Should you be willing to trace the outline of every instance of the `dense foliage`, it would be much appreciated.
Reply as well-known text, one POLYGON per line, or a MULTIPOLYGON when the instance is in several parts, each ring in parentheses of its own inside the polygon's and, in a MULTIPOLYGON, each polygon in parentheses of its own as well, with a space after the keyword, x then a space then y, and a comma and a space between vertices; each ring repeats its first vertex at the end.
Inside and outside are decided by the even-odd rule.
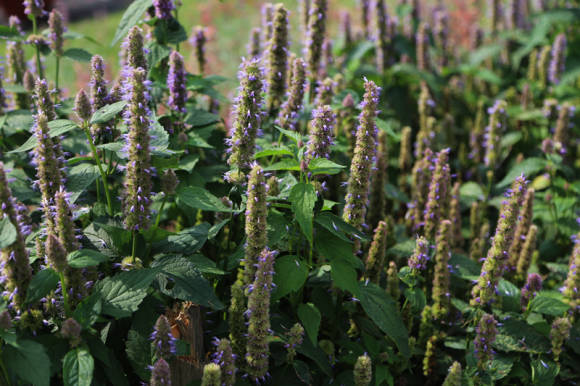
POLYGON ((342 13, 340 34, 331 37, 328 30, 335 5, 327 0, 302 0, 296 13, 282 5, 264 4, 261 27, 251 31, 247 57, 242 59, 233 102, 222 95, 224 78, 211 73, 205 54, 207 30, 196 26, 189 41, 196 52, 191 63, 178 52, 189 38, 178 20, 179 3, 168 0, 134 0, 125 13, 112 44, 120 44, 122 70, 113 80, 107 79, 106 60, 79 48, 66 49, 66 40, 87 38, 66 28, 58 11, 45 12, 42 0, 24 1, 33 28, 25 33, 18 18, 0 28, 7 55, 0 85, 0 226, 1 269, 0 328, 0 384, 150 385, 321 384, 357 385, 574 384, 580 381, 580 241, 579 234, 580 152, 574 107, 580 102, 580 10, 566 1, 541 1, 532 8, 528 1, 488 1, 488 16, 474 26, 471 46, 456 44, 446 7, 405 1, 387 9, 384 0, 360 1, 359 13, 342 13), (58 86, 60 60, 84 61, 91 82, 69 98, 58 86), (290 49, 289 17, 302 27, 290 49), (42 64, 54 60, 57 73, 47 74, 42 64), (33 57, 25 58, 23 45, 32 46, 33 57))

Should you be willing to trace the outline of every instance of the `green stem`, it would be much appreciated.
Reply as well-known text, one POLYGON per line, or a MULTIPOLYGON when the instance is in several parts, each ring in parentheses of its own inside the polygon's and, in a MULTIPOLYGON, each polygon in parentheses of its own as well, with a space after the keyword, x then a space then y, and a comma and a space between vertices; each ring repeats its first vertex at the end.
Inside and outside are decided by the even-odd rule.
MULTIPOLYGON (((40 80, 44 78, 40 55, 40 46, 37 44, 35 44, 36 52, 37 72, 40 80)), ((35 16, 32 20, 33 24, 33 34, 36 35, 37 33, 37 21, 35 16)))
POLYGON ((101 161, 89 130, 88 123, 84 121, 83 126, 84 130, 96 163, 103 182, 108 209, 109 215, 113 217, 113 208, 107 181, 105 173, 102 166, 101 161))
MULTIPOLYGON (((4 363, 2 359, 1 352, 1 343, 0 344, 0 368, 2 372, 4 377, 4 381, 3 384, 7 385, 5 386, 10 386, 11 384, 9 377, 8 379, 8 374, 4 363)), ((1 339, 0 342, 3 343, 1 339)))
POLYGON ((59 93, 60 95, 59 88, 59 80, 60 60, 60 56, 56 55, 55 58, 56 58, 55 65, 56 63, 55 76, 55 97, 54 95, 55 104, 57 104, 59 99, 59 93))
POLYGON ((132 264, 135 265, 136 255, 136 246, 137 236, 136 231, 132 231, 132 249, 131 256, 132 264))
POLYGON ((158 226, 160 222, 161 215, 167 199, 167 195, 164 195, 162 203, 157 215, 155 223, 155 227, 159 227, 158 226))
POLYGON ((68 298, 68 294, 67 287, 65 281, 64 275, 63 273, 59 273, 59 275, 61 283, 61 292, 62 290, 64 304, 65 314, 68 317, 70 314, 70 307, 68 298))

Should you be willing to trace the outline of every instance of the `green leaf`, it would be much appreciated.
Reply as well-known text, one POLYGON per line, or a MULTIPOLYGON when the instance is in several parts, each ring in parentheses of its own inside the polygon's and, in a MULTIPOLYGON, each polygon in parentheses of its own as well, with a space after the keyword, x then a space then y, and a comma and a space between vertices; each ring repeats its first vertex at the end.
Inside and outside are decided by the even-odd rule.
POLYGON ((317 345, 318 334, 321 320, 321 315, 319 310, 314 304, 310 303, 300 304, 297 311, 300 320, 309 338, 313 345, 317 345))
POLYGON ((143 14, 152 4, 152 0, 135 0, 126 10, 118 26, 113 39, 111 43, 111 47, 115 45, 120 39, 124 38, 132 27, 137 24, 137 23, 143 14))
POLYGON ((193 263, 184 257, 178 256, 166 256, 154 262, 153 267, 159 269, 160 273, 157 278, 161 291, 167 295, 183 300, 193 302, 200 305, 210 307, 215 310, 223 309, 224 305, 220 301, 215 294, 211 285, 201 274, 193 263))
POLYGON ((66 184, 67 190, 70 194, 69 202, 75 203, 82 193, 86 192, 87 188, 100 176, 99 171, 97 166, 90 163, 82 163, 72 167, 68 173, 66 184))
POLYGON ((208 238, 210 226, 206 222, 193 227, 184 229, 178 233, 168 236, 166 240, 162 240, 158 242, 154 243, 153 247, 158 250, 164 253, 170 253, 191 254, 197 252, 204 245, 208 238))
POLYGON ((323 211, 315 217, 314 222, 320 225, 333 234, 341 239, 350 243, 353 242, 346 236, 353 236, 360 240, 367 241, 369 240, 367 236, 351 225, 342 220, 342 218, 336 215, 329 211, 323 211))
POLYGON ((105 123, 111 120, 124 109, 128 102, 124 100, 115 103, 106 105, 97 110, 92 116, 90 120, 90 124, 96 124, 105 123))
POLYGON ((104 255, 97 251, 88 249, 82 249, 68 254, 67 259, 69 265, 73 268, 83 268, 87 267, 96 266, 100 264, 109 260, 108 256, 104 255))
POLYGON ((169 56, 171 52, 171 48, 165 45, 161 45, 154 41, 151 41, 146 44, 147 55, 146 56, 146 60, 149 68, 153 68, 161 61, 169 56))
POLYGON ((559 373, 561 367, 556 363, 550 360, 535 359, 531 361, 532 377, 532 381, 533 385, 540 386, 550 386, 554 384, 556 377, 559 373))
POLYGON ((293 140, 296 144, 299 143, 302 138, 302 137, 300 134, 300 133, 294 131, 286 130, 278 126, 275 126, 276 129, 286 136, 293 140))
POLYGON ((280 170, 295 171, 300 171, 300 164, 296 159, 292 159, 286 158, 280 161, 275 163, 271 165, 266 166, 264 169, 266 171, 276 171, 280 170))
POLYGON ((190 207, 206 211, 225 212, 234 212, 234 210, 224 205, 221 200, 203 188, 194 186, 190 186, 180 189, 177 193, 177 198, 182 202, 190 207))
POLYGON ((80 386, 90 386, 92 381, 94 368, 94 360, 93 358, 86 348, 81 347, 68 351, 63 360, 63 381, 65 386, 71 385, 80 386))
POLYGON ((0 250, 10 246, 16 241, 17 237, 17 231, 15 226, 14 226, 7 215, 0 220, 0 250))
POLYGON ((516 164, 511 168, 507 174, 496 186, 496 188, 501 189, 511 185, 515 178, 523 174, 525 175, 526 179, 530 179, 532 176, 541 171, 546 167, 547 161, 541 158, 532 157, 523 160, 522 162, 516 164))
POLYGON ((220 119, 218 115, 209 112, 205 110, 197 109, 192 109, 188 111, 188 112, 185 118, 185 122, 193 127, 202 127, 210 125, 219 122, 220 119))
POLYGON ((315 189, 313 185, 301 182, 295 185, 290 192, 289 199, 291 203, 292 209, 299 224, 304 234, 311 244, 313 241, 313 220, 314 212, 313 212, 317 197, 315 189))
POLYGON ((226 272, 218 268, 217 267, 215 262, 204 256, 200 254, 196 254, 194 255, 185 257, 195 266, 195 268, 201 272, 216 275, 224 275, 226 272))
POLYGON ((340 173, 345 166, 337 164, 325 158, 316 158, 309 163, 308 168, 312 173, 314 175, 318 175, 323 174, 328 175, 332 175, 340 173))
POLYGON ((409 358, 411 354, 408 342, 408 333, 397 308, 396 302, 381 288, 373 283, 364 284, 362 281, 359 284, 361 294, 359 300, 365 312, 378 327, 393 340, 404 357, 409 358))
POLYGON ((402 242, 398 243, 392 247, 387 251, 388 255, 399 257, 409 257, 413 254, 415 247, 416 242, 415 239, 409 239, 402 242))
POLYGON ((122 318, 130 316, 136 310, 147 294, 147 290, 159 272, 160 269, 148 268, 124 272, 111 277, 107 277, 95 285, 94 291, 102 302, 103 307, 102 312, 116 318, 122 318))
POLYGON ((420 314, 426 304, 426 296, 424 292, 419 288, 413 287, 411 288, 406 288, 404 292, 405 297, 411 306, 415 313, 420 314))
POLYGON ((330 261, 331 269, 331 277, 334 283, 338 288, 342 289, 351 293, 355 296, 359 296, 359 292, 357 276, 357 272, 353 265, 347 261, 341 258, 335 257, 330 261))
POLYGON ((274 301, 281 298, 292 292, 297 291, 302 288, 307 279, 309 270, 307 264, 297 256, 287 255, 276 259, 275 266, 275 270, 274 282, 276 286, 272 295, 274 301))
POLYGON ((275 156, 279 156, 288 155, 293 156, 293 154, 288 148, 284 147, 280 147, 278 148, 272 148, 263 150, 258 152, 254 155, 254 159, 257 159, 265 157, 275 156))
POLYGON ((97 320, 102 310, 102 303, 98 296, 91 294, 90 296, 86 297, 77 305, 73 314, 74 319, 80 324, 83 329, 86 329, 93 325, 97 320))
MULTIPOLYGON (((68 132, 79 128, 75 122, 69 120, 63 119, 55 120, 48 123, 49 135, 51 138, 62 135, 68 132)), ((10 153, 16 153, 29 151, 35 148, 38 142, 36 136, 34 134, 28 138, 26 142, 16 149, 9 152, 10 153)))
POLYGON ((475 201, 479 201, 484 199, 485 195, 480 185, 475 182, 470 181, 463 184, 460 188, 460 197, 468 206, 475 201))
POLYGON ((148 380, 150 377, 150 371, 148 367, 151 363, 153 357, 151 341, 145 336, 134 329, 128 331, 125 351, 130 362, 136 374, 143 380, 148 380))
POLYGON ((43 345, 39 343, 29 340, 19 340, 15 346, 6 346, 3 350, 4 367, 23 381, 34 386, 50 386, 50 359, 43 345))
POLYGON ((47 268, 39 271, 32 277, 26 296, 26 304, 32 305, 39 301, 53 290, 56 289, 58 283, 60 279, 58 274, 51 268, 47 268))
POLYGON ((529 307, 530 311, 547 315, 556 316, 562 316, 570 307, 569 305, 556 298, 547 295, 543 292, 539 292, 536 297, 531 300, 529 307))
POLYGON ((63 54, 63 56, 73 60, 76 61, 83 62, 87 62, 87 63, 91 61, 93 55, 85 50, 81 48, 70 48, 66 50, 65 50, 63 54))

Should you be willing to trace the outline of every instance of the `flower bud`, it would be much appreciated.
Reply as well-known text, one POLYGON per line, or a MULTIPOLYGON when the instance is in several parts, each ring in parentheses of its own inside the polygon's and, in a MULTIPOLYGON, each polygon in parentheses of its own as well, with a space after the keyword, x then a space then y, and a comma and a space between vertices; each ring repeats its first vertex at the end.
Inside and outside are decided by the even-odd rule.
POLYGON ((542 279, 540 275, 536 273, 532 273, 528 275, 526 283, 521 290, 521 297, 520 301, 522 312, 525 312, 530 302, 542 288, 542 279))
POLYGON ((25 6, 24 13, 27 15, 31 15, 37 18, 45 15, 46 11, 44 10, 45 4, 44 0, 24 0, 23 3, 24 8, 25 6))
POLYGON ((287 343, 284 345, 287 350, 287 362, 292 363, 296 355, 296 347, 301 345, 303 341, 305 331, 300 323, 296 323, 287 333, 287 343))
POLYGON ((435 369, 437 360, 437 343, 439 339, 437 335, 432 335, 428 340, 426 345, 425 354, 423 360, 423 376, 428 377, 432 375, 435 369))
POLYGON ((461 386, 462 384, 462 369, 461 364, 457 361, 455 361, 449 369, 448 373, 442 385, 443 386, 461 386))
POLYGON ((370 11, 369 13, 371 3, 370 0, 361 0, 360 3, 361 8, 361 12, 363 35, 365 39, 369 39, 370 37, 370 11))
POLYGON ((556 85, 560 82, 560 78, 565 69, 565 54, 567 42, 566 41, 566 37, 564 33, 557 34, 557 36, 552 46, 550 64, 549 62, 548 77, 550 83, 556 85))
POLYGON ((247 329, 245 324, 246 298, 244 294, 244 285, 241 272, 240 272, 237 279, 231 287, 231 297, 230 306, 228 310, 228 314, 229 336, 233 351, 238 358, 242 358, 245 352, 247 338, 246 337, 247 329))
POLYGON ((511 270, 515 270, 529 230, 532 223, 533 211, 533 205, 535 193, 535 190, 530 188, 526 192, 522 206, 519 210, 518 217, 518 221, 515 230, 513 241, 509 249, 509 253, 508 268, 511 270))
POLYGON ((492 345, 496 339, 497 331, 497 322, 492 314, 485 313, 481 318, 476 329, 476 337, 474 341, 474 351, 475 355, 478 360, 478 367, 483 370, 487 369, 494 356, 495 352, 492 348, 492 345))
POLYGON ((184 66, 183 57, 176 51, 171 53, 169 60, 169 69, 167 81, 169 92, 169 96, 168 105, 173 111, 181 113, 186 113, 186 109, 185 107, 187 99, 186 78, 186 74, 184 66))
POLYGON ((580 310, 580 234, 575 237, 573 251, 570 260, 568 270, 567 278, 564 283, 564 288, 562 292, 564 300, 572 307, 572 313, 578 313, 580 310))
POLYGON ((131 77, 131 69, 141 68, 145 70, 147 69, 147 65, 144 48, 144 42, 141 29, 137 26, 134 26, 129 32, 125 40, 122 45, 122 47, 125 51, 126 61, 124 65, 128 67, 126 76, 131 77))
POLYGON ((439 229, 436 242, 435 263, 432 294, 433 302, 432 310, 434 319, 446 320, 449 314, 451 305, 450 298, 450 284, 449 261, 451 254, 449 243, 451 239, 451 229, 452 225, 449 220, 442 220, 439 225, 439 229))
POLYGON ((343 214, 343 220, 360 230, 364 222, 368 200, 370 177, 376 154, 377 129, 375 121, 378 110, 379 95, 380 89, 373 81, 365 81, 365 93, 361 106, 362 110, 359 116, 359 124, 356 136, 356 144, 353 157, 351 164, 347 190, 347 194, 345 199, 346 203, 343 214))
POLYGON ((234 386, 236 381, 235 375, 236 373, 235 359, 235 355, 233 354, 231 345, 229 340, 224 338, 225 339, 216 339, 215 343, 216 345, 216 351, 213 357, 213 362, 221 367, 221 385, 228 386, 234 386))
POLYGON ((384 263, 386 252, 387 227, 385 221, 380 221, 374 232, 373 240, 369 249, 365 265, 365 277, 373 283, 378 284, 380 279, 380 276, 384 268, 384 263))
POLYGON ((387 270, 386 283, 386 290, 388 294, 392 297, 395 302, 398 302, 400 295, 399 281, 397 265, 394 261, 390 261, 389 266, 387 270))
POLYGON ((255 57, 254 59, 242 62, 242 68, 238 75, 240 82, 240 86, 233 110, 234 114, 231 135, 226 141, 230 155, 228 159, 228 164, 242 170, 248 170, 254 154, 255 142, 257 136, 260 131, 262 119, 262 114, 261 109, 262 105, 263 75, 258 61, 255 57))
POLYGON ((351 47, 353 43, 353 39, 351 25, 350 13, 348 11, 345 11, 341 12, 341 29, 342 35, 344 42, 345 47, 351 47))
POLYGON ((151 125, 149 105, 149 83, 146 79, 146 73, 143 68, 132 69, 130 78, 126 81, 126 91, 125 98, 128 104, 124 112, 124 117, 128 130, 126 141, 127 145, 128 160, 125 174, 123 204, 125 215, 125 223, 126 229, 137 231, 148 227, 151 201, 150 197, 152 186, 151 176, 152 172, 150 161, 150 142, 149 129, 151 125))
POLYGON ((430 71, 429 46, 429 26, 425 23, 420 23, 416 35, 416 52, 417 68, 422 71, 430 71))
POLYGON ((408 262, 408 266, 415 272, 419 271, 423 271, 427 269, 427 264, 430 259, 429 254, 428 256, 429 245, 425 237, 422 236, 417 238, 413 255, 409 258, 408 262))
POLYGON ((68 340, 71 346, 74 347, 78 346, 81 342, 81 332, 82 328, 76 320, 72 318, 68 318, 62 323, 60 331, 62 337, 68 340))
POLYGON ((256 164, 252 169, 248 180, 245 229, 246 237, 246 241, 244 261, 244 282, 247 286, 254 280, 256 265, 260 256, 267 244, 267 205, 266 200, 267 196, 264 172, 260 166, 256 164))
POLYGON ((331 147, 334 142, 333 135, 336 118, 330 106, 324 105, 311 111, 313 117, 311 127, 311 131, 306 151, 304 155, 307 163, 309 163, 316 158, 329 158, 331 147))
POLYGON ((335 86, 334 81, 330 78, 326 78, 318 85, 316 98, 314 104, 317 106, 328 105, 332 105, 332 99, 334 95, 334 90, 335 86))
POLYGON ((569 133, 571 128, 573 124, 570 123, 570 119, 574 116, 575 111, 575 107, 570 105, 567 101, 559 107, 559 112, 554 134, 554 142, 557 148, 559 148, 560 153, 563 155, 567 153, 567 148, 570 144, 568 142, 569 133))
POLYGON ((256 58, 260 56, 261 54, 261 42, 260 38, 262 33, 261 29, 256 27, 252 29, 250 35, 250 40, 247 49, 248 54, 251 59, 256 58))
POLYGON ((268 44, 266 55, 267 71, 266 83, 267 87, 268 103, 267 107, 269 111, 275 111, 280 107, 286 90, 286 79, 288 68, 288 54, 289 50, 288 33, 288 13, 283 4, 277 4, 274 9, 273 30, 272 37, 268 44))
POLYGON ((434 168, 424 212, 424 234, 428 240, 433 240, 435 236, 437 225, 441 219, 443 214, 447 212, 449 205, 450 181, 450 174, 448 162, 449 149, 444 149, 438 153, 434 168))
POLYGON ((538 61, 538 57, 539 53, 537 48, 534 48, 530 53, 528 57, 528 61, 527 80, 531 82, 533 82, 537 80, 538 61))
POLYGON ((91 111, 91 105, 88 97, 84 90, 81 89, 77 94, 75 99, 75 103, 74 110, 80 121, 87 122, 90 120, 92 114, 91 111))
POLYGON ((368 219, 368 224, 372 227, 376 227, 379 222, 386 217, 386 198, 385 187, 388 178, 387 171, 388 166, 387 135, 386 131, 380 130, 378 136, 378 141, 376 161, 376 166, 372 174, 372 182, 370 188, 370 210, 367 217, 368 219))
POLYGON ((354 366, 354 378, 355 386, 366 386, 370 385, 372 378, 372 362, 370 357, 366 353, 363 355, 358 357, 356 362, 354 366))
POLYGON ((322 45, 325 37, 328 0, 312 0, 311 7, 309 13, 309 21, 307 35, 305 43, 306 52, 305 54, 310 80, 311 78, 311 84, 318 76, 320 63, 322 55, 322 45))
POLYGON ((479 278, 472 291, 471 306, 490 304, 495 301, 497 284, 502 276, 508 255, 508 249, 511 244, 517 219, 519 209, 526 191, 526 181, 524 175, 516 178, 511 188, 506 193, 506 198, 503 202, 500 210, 500 214, 492 244, 484 261, 479 278))
POLYGON ((170 323, 165 315, 160 315, 157 320, 154 326, 154 330, 150 337, 153 343, 156 357, 158 359, 162 358, 168 360, 171 356, 176 354, 176 340, 172 334, 170 323))
POLYGON ((286 101, 282 104, 276 123, 277 125, 286 130, 295 130, 297 129, 296 125, 300 111, 302 108, 302 103, 306 86, 305 64, 302 58, 297 58, 293 61, 292 70, 292 79, 286 101))
POLYGON ((412 131, 411 127, 406 126, 402 129, 401 136, 400 148, 399 159, 399 169, 404 172, 410 170, 411 166, 412 158, 411 160, 412 155, 412 151, 411 149, 412 143, 411 139, 412 131))
POLYGON ((253 382, 264 381, 268 373, 269 349, 269 341, 271 333, 270 326, 270 296, 272 288, 272 280, 274 273, 274 262, 277 252, 264 249, 261 254, 257 262, 257 266, 253 283, 249 286, 248 307, 247 313, 249 321, 246 360, 248 367, 248 373, 249 377, 253 382))
POLYGON ((387 14, 384 0, 377 0, 374 4, 375 8, 376 22, 376 27, 377 29, 375 33, 377 58, 377 68, 380 74, 384 73, 388 66, 390 58, 389 55, 389 40, 387 28, 388 26, 387 14))
POLYGON ((456 182, 453 187, 451 191, 450 204, 450 221, 452 222, 451 237, 450 241, 453 248, 460 248, 463 242, 461 214, 460 197, 460 188, 461 184, 458 182, 456 182))
POLYGON ((550 336, 552 347, 552 352, 554 356, 555 361, 558 362, 564 343, 568 340, 570 336, 570 332, 572 325, 570 319, 567 317, 560 317, 555 319, 551 327, 550 336))
POLYGON ((171 386, 171 373, 169 365, 162 357, 155 362, 151 372, 151 376, 149 386, 171 386))
POLYGON ((44 79, 37 79, 35 86, 35 102, 37 109, 38 113, 42 112, 46 115, 48 122, 56 119, 57 118, 53 101, 52 101, 47 81, 44 79))
POLYGON ((499 155, 501 151, 500 146, 500 141, 501 137, 506 130, 507 119, 506 112, 507 105, 505 101, 497 100, 492 107, 488 109, 489 119, 489 123, 486 128, 485 139, 485 146, 486 150, 484 160, 487 167, 491 169, 495 168, 499 155))
POLYGON ((172 16, 171 12, 175 9, 175 5, 174 5, 172 0, 153 0, 153 4, 155 11, 155 17, 159 19, 170 19, 173 17, 172 16))
POLYGON ((65 30, 63 23, 63 18, 61 13, 58 10, 54 9, 50 13, 48 22, 49 26, 50 40, 50 47, 51 49, 57 57, 61 57, 63 54, 63 34, 65 30))
POLYGON ((537 73, 538 71, 538 80, 541 86, 544 88, 546 87, 549 79, 549 73, 550 57, 552 48, 547 45, 542 48, 539 54, 537 64, 538 68, 537 73))
POLYGON ((18 311, 23 306, 32 274, 24 238, 19 225, 15 205, 15 201, 10 190, 5 172, 3 163, 0 161, 0 218, 8 218, 16 230, 16 239, 12 244, 3 248, 1 252, 0 267, 2 270, 0 277, 0 283, 12 298, 8 306, 14 306, 18 311))
POLYGON ((204 366, 203 370, 203 374, 201 384, 203 386, 222 386, 221 373, 221 369, 219 365, 215 363, 209 363, 204 366))
POLYGON ((532 256, 535 250, 536 245, 536 241, 538 230, 537 225, 531 225, 525 237, 525 242, 524 242, 518 257, 516 271, 519 278, 524 278, 530 266, 532 260, 532 256))
POLYGON ((262 22, 263 39, 264 45, 264 49, 266 49, 272 37, 273 33, 274 4, 270 3, 264 3, 261 8, 262 22))
POLYGON ((194 49, 194 53, 196 61, 197 68, 198 74, 204 74, 205 72, 206 61, 205 52, 205 47, 207 42, 206 29, 201 26, 194 27, 190 41, 194 49))

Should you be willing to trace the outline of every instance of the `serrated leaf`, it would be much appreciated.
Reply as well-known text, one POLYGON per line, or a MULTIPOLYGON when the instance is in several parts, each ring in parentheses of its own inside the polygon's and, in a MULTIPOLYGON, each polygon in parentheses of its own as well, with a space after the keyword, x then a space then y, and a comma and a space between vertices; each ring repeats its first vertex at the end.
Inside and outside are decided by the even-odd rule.
POLYGON ((320 325, 321 319, 321 315, 319 310, 314 304, 310 303, 303 304, 305 303, 299 305, 297 310, 298 316, 312 344, 316 346, 318 341, 318 333, 320 325))
POLYGON ((186 116, 185 122, 193 127, 202 127, 219 122, 220 119, 218 115, 212 113, 205 110, 197 109, 191 109, 186 116))
POLYGON ((530 311, 547 315, 556 316, 562 316, 571 307, 565 303, 560 300, 546 295, 542 292, 539 292, 531 301, 529 305, 530 311))
POLYGON ((525 159, 521 162, 516 164, 511 168, 507 174, 496 186, 496 188, 501 189, 506 187, 512 184, 515 178, 523 174, 528 180, 532 177, 537 173, 541 171, 546 167, 547 161, 541 158, 532 157, 525 159))
POLYGON ((313 242, 313 222, 314 212, 313 212, 317 197, 315 189, 313 185, 301 182, 294 185, 290 193, 289 198, 296 219, 308 241, 311 243, 313 242))
POLYGON ((118 26, 113 39, 110 46, 114 46, 120 39, 124 38, 132 27, 135 26, 143 14, 152 4, 152 0, 135 0, 126 10, 118 26))
POLYGON ((561 367, 556 363, 547 359, 535 359, 530 362, 532 373, 532 379, 533 385, 540 386, 550 386, 554 384, 556 377, 559 373, 561 367))
POLYGON ((154 41, 149 41, 146 46, 147 51, 146 60, 149 68, 153 68, 161 61, 169 56, 171 52, 171 48, 165 45, 161 45, 154 41))
POLYGON ((164 240, 154 243, 153 247, 158 250, 164 253, 169 253, 192 254, 199 250, 205 243, 208 237, 210 226, 206 222, 193 227, 184 229, 178 233, 169 236, 164 240))
POLYGON ((80 324, 83 329, 89 328, 91 326, 97 321, 100 314, 102 310, 102 303, 98 296, 91 294, 90 296, 86 297, 77 305, 73 314, 74 319, 80 324))
POLYGON ((412 308, 415 313, 420 314, 426 304, 426 297, 424 292, 419 288, 413 287, 411 288, 406 288, 404 292, 404 296, 412 308))
POLYGON ((38 302, 56 288, 58 283, 60 279, 58 274, 54 270, 50 268, 46 268, 46 269, 38 271, 32 278, 26 294, 26 304, 32 305, 38 302))
MULTIPOLYGON (((62 135, 68 132, 79 128, 75 122, 69 120, 63 119, 59 119, 48 122, 49 134, 51 138, 62 135)), ((17 148, 8 153, 16 153, 29 151, 35 148, 38 142, 36 136, 34 134, 28 138, 26 142, 17 148)))
POLYGON ((254 159, 257 159, 265 157, 276 156, 281 156, 288 155, 292 156, 293 154, 288 148, 284 147, 279 147, 281 148, 273 148, 262 150, 258 152, 254 155, 254 159))
POLYGON ((340 173, 345 166, 337 164, 325 158, 316 158, 309 163, 308 168, 313 175, 319 175, 323 174, 328 175, 332 175, 340 173))
POLYGON ((300 171, 300 166, 299 162, 295 159, 286 158, 282 160, 271 165, 264 167, 265 172, 266 171, 276 171, 280 170, 295 171, 300 171))
POLYGON ((71 204, 75 203, 82 193, 84 193, 87 189, 100 175, 97 166, 89 163, 83 163, 74 166, 69 170, 66 183, 67 190, 70 194, 69 200, 71 204))
POLYGON ((329 231, 336 236, 347 242, 351 243, 352 241, 346 236, 353 236, 358 239, 363 241, 367 241, 369 240, 367 236, 351 225, 342 220, 343 219, 328 211, 323 211, 315 217, 314 222, 320 225, 329 231))
POLYGON ((210 307, 215 310, 222 309, 224 306, 217 297, 208 281, 202 276, 193 263, 186 258, 181 256, 166 256, 154 262, 153 266, 160 271, 157 279, 160 288, 162 292, 168 295, 179 299, 193 302, 200 305, 210 307))
POLYGON ((63 360, 63 381, 65 386, 90 386, 93 378, 94 364, 94 360, 93 358, 86 348, 81 347, 68 351, 63 360))
POLYGON ((90 120, 90 124, 95 124, 106 123, 112 119, 124 109, 128 102, 124 100, 112 104, 108 104, 95 111, 92 116, 90 120))
POLYGON ((194 186, 190 186, 178 190, 177 196, 179 200, 190 207, 207 211, 224 212, 234 212, 234 210, 224 205, 221 200, 206 190, 202 188, 194 186))
POLYGON ((309 270, 307 264, 297 256, 287 255, 276 259, 274 272, 275 270, 274 282, 276 286, 272 295, 274 301, 281 298, 292 292, 297 291, 302 288, 307 279, 309 270))
POLYGON ((80 249, 82 250, 75 251, 71 253, 67 256, 68 265, 73 268, 83 268, 87 267, 96 266, 100 264, 109 260, 109 257, 97 251, 88 249, 80 249))
POLYGON ((19 340, 15 346, 7 345, 3 350, 4 367, 8 369, 11 374, 14 374, 24 382, 37 386, 49 386, 50 382, 50 367, 51 363, 44 346, 39 343, 29 340, 19 340))
POLYGON ((99 282, 95 285, 94 291, 102 302, 102 312, 116 318, 122 318, 127 317, 137 310, 139 305, 143 300, 147 294, 148 289, 155 277, 159 273, 159 269, 153 268, 146 268, 131 271, 123 272, 111 277, 107 277, 99 282))
POLYGON ((85 50, 81 48, 70 48, 66 50, 65 50, 63 54, 63 56, 73 60, 76 61, 83 62, 87 62, 87 63, 91 61, 93 55, 85 50))
POLYGON ((14 226, 7 215, 0 220, 0 250, 10 246, 16 241, 17 237, 17 231, 15 226, 14 226))
POLYGON ((463 184, 460 188, 460 197, 467 205, 471 205, 472 202, 477 201, 483 200, 485 197, 483 190, 480 185, 474 182, 470 181, 463 184))
POLYGON ((408 342, 409 339, 407 330, 400 315, 395 302, 383 289, 373 283, 366 283, 360 282, 360 295, 359 300, 364 310, 379 329, 389 336, 395 343, 398 349, 404 357, 409 358, 411 354, 408 342))

